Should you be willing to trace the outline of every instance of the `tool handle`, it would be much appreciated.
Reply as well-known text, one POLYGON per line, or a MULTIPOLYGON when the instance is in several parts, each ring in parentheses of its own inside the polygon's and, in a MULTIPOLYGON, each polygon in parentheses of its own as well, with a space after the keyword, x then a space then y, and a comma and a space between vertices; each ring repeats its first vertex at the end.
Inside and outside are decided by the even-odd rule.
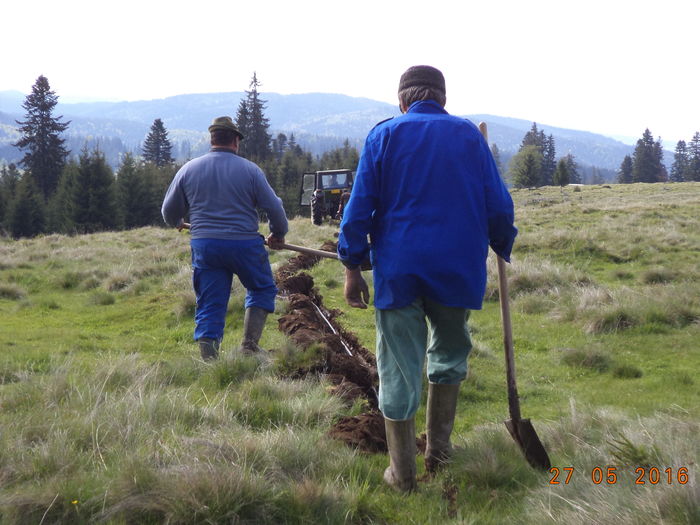
MULTIPOLYGON (((307 254, 312 255, 318 256, 324 258, 338 259, 337 253, 314 249, 295 245, 291 244, 283 243, 280 248, 307 254)), ((189 229, 191 224, 183 222, 179 228, 182 229, 189 229)))
POLYGON ((338 260, 338 256, 337 253, 314 249, 295 245, 284 243, 280 245, 284 249, 295 251, 324 258, 328 258, 338 260))
MULTIPOLYGON (((519 421, 521 417, 518 392, 517 391, 516 376, 514 360, 514 350, 509 301, 508 285, 505 261, 497 254, 497 261, 499 285, 499 297, 502 319, 506 369, 507 386, 509 410, 511 420, 515 421, 519 421)), ((486 122, 480 122, 478 127, 484 139, 488 142, 488 131, 486 122)))
POLYGON ((520 420, 521 418, 518 392, 517 390, 515 366, 514 359, 514 348, 512 332, 512 326, 510 312, 508 286, 505 261, 498 255, 497 260, 499 284, 499 299, 501 310, 503 329, 503 335, 505 354, 509 412, 512 420, 520 420))

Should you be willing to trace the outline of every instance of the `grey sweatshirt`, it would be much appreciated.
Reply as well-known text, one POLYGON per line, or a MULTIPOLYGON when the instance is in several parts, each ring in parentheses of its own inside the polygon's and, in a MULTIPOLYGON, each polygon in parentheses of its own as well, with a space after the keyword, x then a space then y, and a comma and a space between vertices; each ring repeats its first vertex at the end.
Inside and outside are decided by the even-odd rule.
POLYGON ((215 148, 210 152, 188 162, 177 172, 166 193, 161 210, 165 222, 171 226, 178 226, 189 210, 192 238, 210 238, 238 240, 258 237, 259 218, 255 207, 263 208, 269 216, 270 232, 281 238, 288 232, 288 223, 281 199, 273 191, 260 168, 255 164, 231 152, 215 148))

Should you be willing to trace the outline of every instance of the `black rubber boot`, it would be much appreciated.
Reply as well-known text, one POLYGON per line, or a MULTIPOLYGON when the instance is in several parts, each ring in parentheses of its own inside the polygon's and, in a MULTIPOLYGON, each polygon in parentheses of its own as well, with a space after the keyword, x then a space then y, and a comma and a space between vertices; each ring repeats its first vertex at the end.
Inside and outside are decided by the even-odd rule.
POLYGON ((268 312, 258 307, 251 306, 246 309, 244 320, 244 329, 243 340, 241 344, 241 350, 243 354, 250 355, 261 353, 262 349, 258 346, 266 320, 268 312))
POLYGON ((453 428, 460 385, 438 384, 430 383, 428 391, 426 431, 427 437, 426 449, 424 462, 427 471, 433 473, 448 461, 452 451, 450 438, 453 428))
POLYGON ((416 477, 416 449, 415 420, 412 418, 408 420, 392 420, 385 418, 385 424, 387 443, 390 459, 390 465, 384 472, 384 481, 398 491, 407 492, 415 490, 417 486, 416 477))
POLYGON ((220 341, 208 338, 200 338, 198 341, 200 350, 201 358, 206 361, 218 359, 218 352, 220 345, 220 341))

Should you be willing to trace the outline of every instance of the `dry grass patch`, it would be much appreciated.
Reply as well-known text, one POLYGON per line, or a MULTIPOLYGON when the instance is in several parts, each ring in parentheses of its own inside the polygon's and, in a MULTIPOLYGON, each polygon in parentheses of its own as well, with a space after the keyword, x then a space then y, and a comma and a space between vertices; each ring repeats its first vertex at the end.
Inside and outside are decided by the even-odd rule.
POLYGON ((27 292, 21 287, 17 285, 13 284, 8 284, 2 283, 0 286, 0 299, 7 299, 11 300, 16 301, 23 299, 27 296, 27 292))

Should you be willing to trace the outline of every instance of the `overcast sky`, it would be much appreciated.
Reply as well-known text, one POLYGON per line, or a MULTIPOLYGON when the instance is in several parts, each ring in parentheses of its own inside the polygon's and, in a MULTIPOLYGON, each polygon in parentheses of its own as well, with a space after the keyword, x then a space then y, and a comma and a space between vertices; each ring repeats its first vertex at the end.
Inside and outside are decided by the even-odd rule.
POLYGON ((699 0, 476 0, 400 0, 249 0, 182 2, 158 0, 127 0, 104 2, 92 0, 4 0, 2 7, 0 90, 17 90, 27 94, 37 77, 43 73, 61 99, 134 100, 161 98, 177 94, 244 91, 254 70, 262 84, 261 90, 283 94, 317 92, 339 93, 395 103, 399 75, 410 65, 429 64, 442 69, 447 81, 447 110, 454 114, 486 113, 529 120, 544 124, 638 138, 647 127, 671 150, 679 139, 689 140, 700 127, 700 71, 697 67, 699 0))

